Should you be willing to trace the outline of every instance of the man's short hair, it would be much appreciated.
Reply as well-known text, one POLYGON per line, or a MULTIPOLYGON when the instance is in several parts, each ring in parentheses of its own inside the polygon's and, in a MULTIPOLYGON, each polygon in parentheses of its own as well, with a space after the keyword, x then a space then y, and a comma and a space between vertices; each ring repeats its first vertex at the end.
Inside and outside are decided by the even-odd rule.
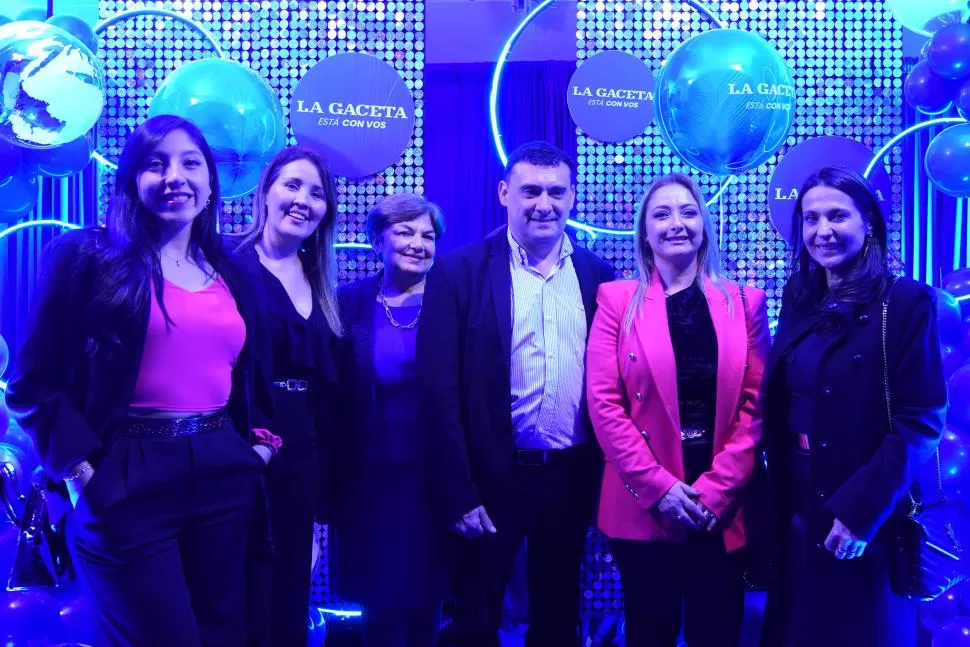
POLYGON ((505 170, 505 182, 509 181, 513 167, 518 163, 523 162, 539 167, 550 168, 565 164, 569 169, 571 177, 575 171, 575 164, 569 156, 557 147, 544 141, 534 141, 520 145, 509 154, 505 170))

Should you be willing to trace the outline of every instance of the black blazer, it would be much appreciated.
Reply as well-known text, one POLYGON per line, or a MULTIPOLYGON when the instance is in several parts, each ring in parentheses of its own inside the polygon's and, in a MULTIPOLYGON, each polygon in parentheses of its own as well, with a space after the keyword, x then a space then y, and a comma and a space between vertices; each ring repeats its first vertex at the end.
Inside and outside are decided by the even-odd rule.
MULTIPOLYGON (((432 472, 438 480, 434 490, 444 522, 452 522, 479 505, 489 506, 507 499, 514 466, 514 444, 511 419, 511 394, 510 373, 512 332, 510 251, 506 227, 502 226, 481 241, 463 247, 437 261, 428 276, 417 345, 418 369, 422 392, 422 408, 428 430, 432 472)), ((592 253, 576 245, 571 257, 581 290, 588 329, 593 321, 599 284, 613 280, 613 268, 592 253)), ((576 351, 585 354, 585 348, 576 351)))
MULTIPOLYGON (((866 305, 838 304, 827 308, 844 323, 826 348, 818 371, 811 430, 813 448, 811 454, 816 506, 809 523, 813 542, 823 541, 836 517, 860 538, 871 541, 904 498, 921 467, 930 459, 941 437, 947 396, 940 351, 934 289, 903 277, 892 286, 887 322, 887 352, 894 424, 890 430, 886 408, 881 345, 881 296, 866 305)), ((793 344, 811 332, 821 314, 795 311, 789 287, 785 290, 778 332, 765 369, 764 432, 770 475, 781 521, 790 505, 777 483, 782 482, 788 453, 787 402, 783 373, 779 368, 793 344)))
POLYGON ((373 361, 374 331, 373 315, 379 277, 373 276, 340 286, 338 293, 341 320, 345 327, 345 335, 337 341, 335 357, 339 382, 339 396, 335 405, 337 422, 333 442, 334 452, 332 462, 333 489, 339 490, 341 484, 348 482, 360 473, 363 457, 367 449, 364 444, 367 433, 374 425, 373 415, 376 408, 376 375, 373 361))
MULTIPOLYGON (((42 466, 49 478, 60 482, 75 463, 85 459, 97 466, 115 428, 124 418, 135 387, 147 331, 151 303, 146 299, 132 320, 105 319, 90 308, 96 289, 96 267, 80 261, 82 246, 98 245, 106 234, 102 229, 82 229, 59 235, 46 249, 39 282, 30 307, 29 323, 7 391, 7 403, 13 415, 32 438, 42 466)), ((247 328, 246 341, 232 374, 232 390, 227 409, 238 431, 248 437, 253 426, 261 426, 271 408, 268 387, 261 379, 257 388, 256 357, 267 352, 261 345, 265 323, 257 320, 256 302, 249 287, 254 279, 242 264, 234 262, 227 252, 216 269, 229 288, 247 328)))

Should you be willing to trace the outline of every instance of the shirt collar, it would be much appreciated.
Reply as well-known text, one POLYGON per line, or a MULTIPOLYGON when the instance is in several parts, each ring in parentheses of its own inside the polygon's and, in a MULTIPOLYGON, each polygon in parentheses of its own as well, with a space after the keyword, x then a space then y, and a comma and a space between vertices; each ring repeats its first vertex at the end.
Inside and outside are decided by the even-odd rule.
MULTIPOLYGON (((523 266, 528 267, 529 265, 527 252, 514 238, 509 227, 507 230, 507 236, 513 261, 516 261, 523 266)), ((562 243, 558 261, 560 264, 573 253, 574 249, 573 245, 569 237, 564 232, 562 235, 562 243)))

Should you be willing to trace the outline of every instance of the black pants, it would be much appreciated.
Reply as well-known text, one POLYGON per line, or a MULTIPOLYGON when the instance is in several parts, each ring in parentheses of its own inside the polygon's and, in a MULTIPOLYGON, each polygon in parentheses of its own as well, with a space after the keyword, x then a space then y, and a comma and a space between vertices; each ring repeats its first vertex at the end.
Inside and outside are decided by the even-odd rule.
POLYGON ((280 453, 270 462, 267 475, 267 483, 274 550, 272 565, 272 591, 271 608, 272 646, 304 646, 307 642, 312 556, 313 526, 320 480, 320 462, 318 450, 315 445, 284 445, 280 453))
POLYGON ((526 647, 574 647, 578 645, 580 575, 586 539, 593 515, 602 469, 598 449, 592 443, 555 453, 555 458, 541 466, 516 466, 512 494, 502 506, 486 509, 497 529, 497 534, 458 541, 457 561, 454 566, 456 600, 454 638, 457 647, 498 647, 504 597, 516 554, 525 538, 527 542, 527 583, 529 602, 526 647))
POLYGON ((176 645, 182 647, 244 645, 246 638, 244 571, 247 532, 254 506, 262 461, 228 422, 222 429, 193 436, 168 439, 136 439, 117 435, 91 480, 86 485, 68 522, 70 541, 76 568, 94 606, 99 632, 98 646, 146 647, 176 645))
POLYGON ((440 603, 407 609, 385 609, 364 607, 361 618, 362 647, 435 647, 440 625, 440 603))
POLYGON ((623 588, 627 647, 676 647, 683 622, 685 640, 688 647, 737 647, 740 643, 744 609, 743 565, 740 554, 726 554, 720 532, 707 536, 694 536, 685 543, 634 541, 610 539, 611 551, 619 569, 623 588))

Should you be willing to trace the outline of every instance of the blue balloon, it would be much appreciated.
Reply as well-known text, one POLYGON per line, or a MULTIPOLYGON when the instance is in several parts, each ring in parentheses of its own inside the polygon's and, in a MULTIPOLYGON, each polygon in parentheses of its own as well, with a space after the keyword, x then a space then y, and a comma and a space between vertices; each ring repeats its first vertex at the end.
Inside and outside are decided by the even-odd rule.
POLYGON ((150 105, 149 115, 174 114, 192 121, 203 133, 215 156, 222 194, 226 199, 249 194, 255 189, 262 172, 272 157, 286 145, 287 133, 283 112, 279 99, 265 81, 249 68, 239 63, 222 59, 202 59, 185 64, 166 78, 150 105))
POLYGON ((939 76, 930 67, 926 60, 921 60, 909 72, 904 83, 904 97, 911 107, 924 114, 931 115, 942 113, 949 109, 952 104, 957 88, 956 82, 939 76))
POLYGON ((2 336, 0 336, 0 376, 2 376, 8 365, 9 359, 9 348, 6 342, 2 336))
POLYGON ((0 15, 0 26, 4 25, 8 23, 13 22, 13 19, 4 15, 0 15))
POLYGON ((970 197, 970 124, 959 124, 941 131, 928 145, 925 156, 925 166, 928 176, 938 190, 955 197, 970 197))
POLYGON ((970 15, 970 8, 965 0, 887 0, 886 4, 891 10, 895 18, 907 28, 921 35, 929 36, 948 24, 965 21, 970 15))
POLYGON ((970 121, 970 81, 966 81, 961 85, 956 97, 955 104, 960 116, 970 121))
POLYGON ((938 325, 940 337, 940 343, 945 346, 953 346, 958 347, 962 344, 965 334, 964 324, 960 304, 953 294, 941 289, 936 289, 937 297, 936 301, 938 325))
POLYGON ((47 20, 48 16, 46 9, 35 7, 31 7, 23 10, 15 16, 15 21, 34 21, 43 22, 47 20))
POLYGON ((30 211, 36 205, 38 194, 38 180, 30 168, 24 168, 19 172, 0 184, 0 221, 18 219, 30 211))
POLYGON ((935 73, 944 78, 958 80, 970 75, 970 26, 965 23, 954 23, 945 26, 933 36, 927 49, 927 61, 930 67, 935 73))
POLYGON ((31 148, 51 148, 70 142, 90 131, 101 115, 105 102, 105 76, 103 63, 79 40, 59 27, 44 22, 16 21, 0 27, 0 71, 20 71, 3 76, 3 91, 0 95, 0 138, 16 145, 31 148))
POLYGON ((656 119, 661 136, 684 161, 699 170, 718 175, 737 174, 760 165, 769 159, 785 141, 793 123, 795 107, 794 81, 785 62, 772 46, 758 35, 734 29, 716 29, 696 35, 678 47, 657 74, 655 103, 656 119))
POLYGON ((934 633, 932 641, 932 647, 970 647, 970 617, 965 616, 961 616, 954 619, 942 629, 934 633))
POLYGON ((83 170, 90 163, 94 147, 94 134, 90 132, 84 136, 55 148, 36 150, 26 150, 24 154, 25 161, 40 175, 53 178, 64 178, 75 174, 83 170))
POLYGON ((962 607, 959 591, 951 589, 935 600, 919 604, 919 615, 922 625, 931 632, 938 631, 951 622, 959 615, 962 607))
POLYGON ((99 38, 89 23, 77 16, 65 14, 62 15, 58 14, 46 20, 47 23, 58 27, 69 33, 89 48, 92 53, 97 53, 99 46, 99 38))
POLYGON ((22 165, 22 149, 9 143, 0 140, 0 183, 6 181, 18 172, 22 165))

